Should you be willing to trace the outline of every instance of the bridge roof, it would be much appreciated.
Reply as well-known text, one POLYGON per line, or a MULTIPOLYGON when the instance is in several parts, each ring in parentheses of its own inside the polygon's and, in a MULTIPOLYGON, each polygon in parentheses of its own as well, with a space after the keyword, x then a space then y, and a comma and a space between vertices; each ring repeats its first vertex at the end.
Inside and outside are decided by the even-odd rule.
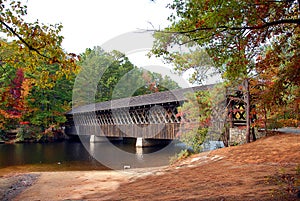
POLYGON ((199 91, 206 90, 213 88, 214 84, 209 85, 199 86, 188 88, 186 88, 160 92, 149 94, 124 98, 108 101, 85 105, 73 108, 73 109, 66 113, 68 114, 83 113, 97 111, 111 110, 116 109, 134 107, 140 107, 150 105, 156 105, 167 103, 171 103, 183 101, 188 100, 185 96, 186 93, 199 91))

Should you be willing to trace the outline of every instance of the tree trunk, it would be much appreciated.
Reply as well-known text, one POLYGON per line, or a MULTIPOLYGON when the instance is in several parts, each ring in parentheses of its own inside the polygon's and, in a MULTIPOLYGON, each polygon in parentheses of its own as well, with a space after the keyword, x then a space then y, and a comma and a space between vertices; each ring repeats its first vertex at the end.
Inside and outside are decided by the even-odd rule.
POLYGON ((252 137, 252 141, 256 141, 256 139, 255 130, 253 126, 251 130, 252 137))
POLYGON ((222 140, 225 147, 228 147, 229 145, 229 130, 228 125, 225 125, 225 130, 222 138, 224 138, 222 140))
POLYGON ((249 85, 249 81, 250 80, 246 79, 245 78, 244 85, 246 92, 245 99, 246 115, 246 143, 250 143, 250 133, 251 127, 250 123, 251 125, 250 114, 250 100, 249 85))
POLYGON ((265 132, 264 130, 266 137, 267 135, 267 110, 265 106, 264 107, 264 126, 265 132))

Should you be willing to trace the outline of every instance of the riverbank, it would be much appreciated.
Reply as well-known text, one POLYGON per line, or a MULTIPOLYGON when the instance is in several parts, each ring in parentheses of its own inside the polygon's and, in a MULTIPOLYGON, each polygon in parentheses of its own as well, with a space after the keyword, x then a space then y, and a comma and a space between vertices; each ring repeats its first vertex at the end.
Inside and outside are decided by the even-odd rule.
MULTIPOLYGON (((276 134, 245 145, 220 149, 195 155, 185 160, 168 167, 164 167, 148 169, 136 169, 120 171, 94 171, 50 172, 40 172, 30 173, 38 176, 33 185, 25 189, 13 200, 133 200, 250 200, 300 200, 297 197, 297 188, 300 187, 300 135, 290 134, 276 134)), ((10 177, 10 175, 5 175, 1 179, 10 177)))
MULTIPOLYGON (((0 199, 1 201, 6 200, 18 200, 22 201, 43 200, 81 200, 96 193, 102 193, 101 200, 108 200, 112 199, 112 196, 103 196, 109 192, 113 192, 119 188, 121 184, 132 182, 138 179, 149 175, 156 174, 167 167, 159 167, 157 168, 145 168, 122 171, 105 170, 101 171, 94 170, 92 171, 74 171, 52 172, 42 172, 18 173, 11 173, 0 177, 0 195, 4 195, 0 199)), ((96 198, 97 200, 101 198, 96 198)))

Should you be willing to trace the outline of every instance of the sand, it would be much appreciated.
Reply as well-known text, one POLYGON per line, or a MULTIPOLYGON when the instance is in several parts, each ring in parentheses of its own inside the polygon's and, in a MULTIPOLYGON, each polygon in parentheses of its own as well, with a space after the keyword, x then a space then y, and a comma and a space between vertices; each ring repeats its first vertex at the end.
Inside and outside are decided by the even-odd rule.
POLYGON ((10 184, 14 184, 19 181, 18 176, 31 175, 32 179, 31 183, 22 187, 11 199, 19 201, 30 200, 103 200, 227 200, 300 200, 297 196, 298 188, 300 188, 300 135, 292 134, 277 134, 272 136, 263 138, 255 142, 239 146, 224 148, 195 155, 187 159, 170 166, 165 167, 142 169, 134 169, 118 171, 78 171, 56 172, 32 172, 24 174, 18 173, 17 174, 11 173, 1 177, 0 189, 5 193, 10 189, 10 184), (5 179, 10 182, 3 182, 5 179))

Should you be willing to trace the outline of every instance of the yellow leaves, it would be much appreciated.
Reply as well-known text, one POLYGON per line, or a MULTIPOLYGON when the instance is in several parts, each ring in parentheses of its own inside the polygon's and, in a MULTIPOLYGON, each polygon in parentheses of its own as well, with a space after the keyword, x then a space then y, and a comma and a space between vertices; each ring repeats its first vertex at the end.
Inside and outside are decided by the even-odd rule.
POLYGON ((70 79, 80 71, 80 67, 76 65, 77 57, 78 56, 74 54, 68 55, 59 47, 55 47, 54 49, 49 49, 49 52, 46 51, 48 58, 43 57, 36 52, 30 50, 18 41, 11 42, 9 43, 0 39, 1 44, 0 49, 1 60, 11 67, 18 68, 22 68, 27 75, 35 79, 31 79, 31 83, 42 88, 51 88, 54 86, 54 82, 64 77, 70 79), (45 66, 49 66, 49 68, 44 68, 45 66), (54 71, 49 69, 57 69, 54 71), (41 72, 41 68, 43 69, 41 72))
POLYGON ((21 114, 16 114, 7 112, 7 111, 0 109, 0 116, 1 114, 4 118, 9 119, 17 119, 21 118, 21 114))
POLYGON ((22 90, 21 97, 24 98, 28 96, 31 86, 31 82, 30 79, 25 79, 22 84, 22 90))
POLYGON ((49 76, 49 72, 48 71, 44 71, 40 74, 39 79, 35 79, 34 81, 34 85, 42 89, 50 89, 54 87, 55 85, 55 80, 54 80, 49 76))
POLYGON ((282 119, 278 120, 279 124, 283 125, 283 127, 295 127, 299 126, 300 121, 296 119, 290 118, 288 119, 282 119))
POLYGON ((75 64, 78 59, 76 54, 68 54, 63 51, 61 47, 63 36, 59 35, 62 28, 62 24, 47 25, 37 22, 29 23, 25 22, 19 14, 22 13, 26 13, 26 7, 19 2, 13 1, 7 1, 3 1, 11 5, 1 15, 1 19, 8 27, 4 28, 3 30, 7 37, 12 37, 12 42, 1 41, 0 45, 1 61, 15 68, 23 68, 26 73, 32 74, 32 76, 37 78, 41 77, 41 81, 35 83, 42 84, 49 81, 52 82, 64 76, 68 77, 78 71, 78 68, 75 64), (49 80, 49 74, 43 72, 40 76, 40 71, 36 69, 45 65, 57 65, 60 67, 56 70, 60 71, 67 66, 69 70, 56 73, 53 73, 59 77, 54 76, 49 80))
MULTIPOLYGON (((30 23, 24 21, 22 15, 26 14, 26 6, 23 6, 19 1, 3 0, 0 4, 0 28, 8 39, 0 39, 0 59, 8 68, 2 71, 8 75, 4 77, 1 71, 0 82, 6 81, 0 89, 0 126, 10 123, 4 119, 6 118, 15 119, 20 118, 24 119, 42 110, 51 110, 56 117, 60 115, 52 108, 43 108, 39 105, 42 99, 46 105, 50 102, 49 97, 53 97, 58 98, 57 94, 45 97, 41 97, 48 93, 53 93, 57 91, 64 94, 63 89, 56 89, 60 86, 69 88, 70 81, 66 81, 66 78, 72 80, 81 68, 75 63, 79 60, 79 56, 73 53, 69 54, 64 51, 61 46, 64 37, 60 35, 62 28, 62 24, 46 25, 37 21, 30 23), (13 72, 17 69, 22 69, 24 73, 23 82, 19 82, 18 87, 12 93, 10 87, 6 87, 14 78, 13 72), (5 11, 2 6, 5 2, 5 11), (15 96, 18 91, 18 97, 15 96)), ((55 100, 57 102, 52 103, 51 107, 58 107, 60 112, 60 103, 55 100)), ((65 107, 69 109, 69 106, 66 102, 65 107)), ((62 98, 64 100, 67 96, 62 98)))

